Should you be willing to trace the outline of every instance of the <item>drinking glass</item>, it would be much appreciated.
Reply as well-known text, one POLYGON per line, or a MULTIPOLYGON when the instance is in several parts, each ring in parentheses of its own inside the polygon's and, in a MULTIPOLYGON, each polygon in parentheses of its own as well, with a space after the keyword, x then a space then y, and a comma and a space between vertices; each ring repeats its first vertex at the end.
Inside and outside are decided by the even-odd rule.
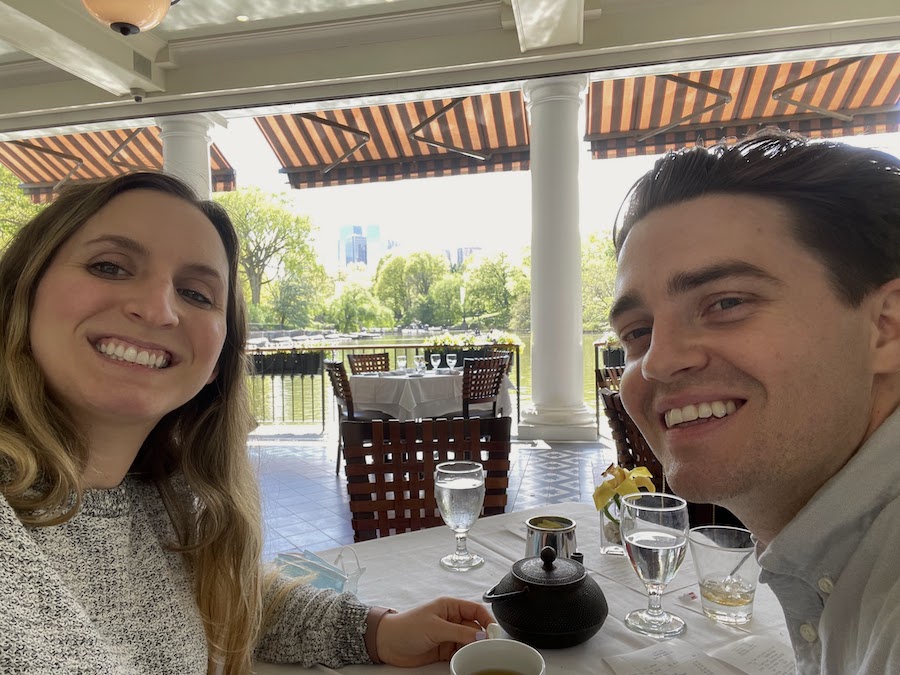
POLYGON ((425 359, 424 355, 420 354, 415 354, 413 358, 414 359, 415 371, 419 372, 425 369, 425 359))
POLYGON ((448 353, 446 356, 447 365, 451 370, 455 368, 457 361, 457 355, 454 353, 448 353))
POLYGON ((442 519, 456 534, 456 551, 442 558, 440 562, 442 566, 453 571, 466 571, 478 567, 484 563, 484 559, 480 556, 470 553, 467 549, 467 533, 481 513, 485 494, 484 471, 480 463, 472 461, 448 461, 437 465, 435 473, 435 496, 442 519))
POLYGON ((407 363, 407 358, 405 354, 398 354, 396 357, 396 364, 398 369, 406 369, 407 363))
POLYGON ((437 353, 432 353, 430 356, 430 361, 433 369, 435 370, 439 367, 441 360, 441 354, 437 353))
POLYGON ((685 557, 689 526, 686 501, 677 496, 663 493, 645 493, 641 492, 623 496, 620 524, 622 537, 628 555, 637 574, 648 590, 648 608, 631 611, 625 618, 625 624, 633 631, 656 638, 667 638, 683 634, 686 623, 680 618, 661 609, 661 596, 666 586, 676 574, 685 557))

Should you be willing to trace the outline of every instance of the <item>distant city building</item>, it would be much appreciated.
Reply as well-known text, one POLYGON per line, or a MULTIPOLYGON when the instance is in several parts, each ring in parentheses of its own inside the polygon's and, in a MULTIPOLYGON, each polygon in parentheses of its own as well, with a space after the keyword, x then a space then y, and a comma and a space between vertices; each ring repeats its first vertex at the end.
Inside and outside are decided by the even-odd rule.
POLYGON ((383 254, 379 225, 370 225, 365 227, 358 225, 341 226, 339 233, 338 252, 339 263, 345 266, 356 263, 368 266, 370 261, 375 265, 383 254))
POLYGON ((481 250, 481 247, 461 247, 456 250, 456 265, 462 265, 464 261, 481 250))

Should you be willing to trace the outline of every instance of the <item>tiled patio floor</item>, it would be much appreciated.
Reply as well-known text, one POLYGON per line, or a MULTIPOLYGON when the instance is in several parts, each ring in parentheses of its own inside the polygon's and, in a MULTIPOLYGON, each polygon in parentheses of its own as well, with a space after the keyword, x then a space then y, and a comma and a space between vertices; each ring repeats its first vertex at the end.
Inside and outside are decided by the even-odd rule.
MULTIPOLYGON (((309 427, 260 427, 250 436, 249 450, 258 467, 266 532, 265 558, 269 559, 279 552, 297 549, 322 550, 352 543, 353 539, 344 475, 335 475, 336 439, 332 433, 305 432, 309 427)), ((590 502, 594 484, 594 467, 598 473, 616 458, 612 442, 603 438, 593 443, 512 442, 508 511, 519 511, 542 505, 570 501, 590 502)))

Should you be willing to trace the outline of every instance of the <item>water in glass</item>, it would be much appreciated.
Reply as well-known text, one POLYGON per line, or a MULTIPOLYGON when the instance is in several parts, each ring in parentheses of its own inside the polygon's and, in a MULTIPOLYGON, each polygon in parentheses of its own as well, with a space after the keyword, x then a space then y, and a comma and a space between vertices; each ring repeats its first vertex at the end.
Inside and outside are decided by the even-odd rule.
POLYGON ((437 369, 439 367, 441 360, 441 355, 437 353, 430 354, 430 361, 433 369, 437 369))
POLYGON ((685 557, 689 527, 686 501, 677 496, 663 493, 637 493, 622 497, 621 532, 627 553, 637 574, 648 590, 648 608, 631 611, 625 618, 625 624, 633 631, 656 638, 667 638, 683 634, 686 623, 679 617, 661 609, 661 594, 678 571, 685 557))
POLYGON ((451 369, 455 368, 457 361, 457 355, 454 353, 448 353, 446 356, 447 366, 451 369))
POLYGON ((417 354, 413 356, 416 372, 424 370, 425 366, 425 356, 421 354, 417 354))
POLYGON ((396 357, 396 364, 398 369, 405 369, 407 365, 407 358, 405 354, 398 354, 396 357))
POLYGON ((467 532, 479 517, 483 504, 485 492, 483 467, 480 463, 469 461, 452 461, 439 464, 435 472, 435 496, 442 519, 456 534, 457 551, 442 558, 441 565, 454 571, 465 571, 482 565, 485 561, 482 557, 469 552, 467 548, 467 532))

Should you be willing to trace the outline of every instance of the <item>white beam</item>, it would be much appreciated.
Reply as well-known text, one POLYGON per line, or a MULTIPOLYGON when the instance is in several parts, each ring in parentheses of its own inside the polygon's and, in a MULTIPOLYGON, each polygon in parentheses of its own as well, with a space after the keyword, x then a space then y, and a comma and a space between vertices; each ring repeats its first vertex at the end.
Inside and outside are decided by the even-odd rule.
POLYGON ((579 44, 583 43, 584 21, 584 0, 511 0, 521 52, 557 46, 579 44))
POLYGON ((27 53, 40 59, 116 96, 128 95, 132 87, 155 92, 165 91, 164 72, 154 61, 157 54, 166 44, 155 38, 134 40, 117 34, 91 17, 81 4, 58 0, 0 0, 0 39, 27 53))

